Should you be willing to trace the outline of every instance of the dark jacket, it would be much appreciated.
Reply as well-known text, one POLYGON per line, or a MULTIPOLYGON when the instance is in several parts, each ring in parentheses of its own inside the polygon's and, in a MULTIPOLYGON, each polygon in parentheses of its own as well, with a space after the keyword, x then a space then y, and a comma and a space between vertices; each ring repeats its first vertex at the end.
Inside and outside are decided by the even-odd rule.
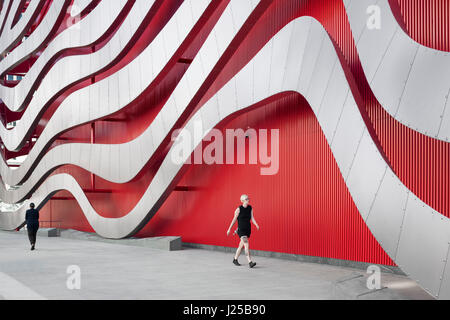
POLYGON ((34 209, 28 209, 26 212, 25 220, 28 227, 39 227, 39 211, 33 208, 34 209))

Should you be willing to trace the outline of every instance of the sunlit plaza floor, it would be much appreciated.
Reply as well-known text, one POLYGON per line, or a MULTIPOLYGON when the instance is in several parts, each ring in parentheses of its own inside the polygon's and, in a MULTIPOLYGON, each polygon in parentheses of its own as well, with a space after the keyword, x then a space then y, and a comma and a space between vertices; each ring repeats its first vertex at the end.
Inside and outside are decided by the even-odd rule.
POLYGON ((218 299, 222 300, 249 299, 346 299, 350 298, 379 299, 428 299, 432 298, 413 281, 402 275, 381 273, 381 284, 384 289, 372 291, 364 287, 363 281, 367 275, 364 270, 256 256, 252 258, 258 265, 250 269, 243 253, 239 259, 241 266, 232 265, 233 254, 223 252, 189 248, 176 251, 168 251, 149 248, 75 239, 38 237, 36 251, 30 251, 27 237, 23 234, 11 232, 0 232, 0 299, 218 299), (76 284, 80 285, 78 290, 76 284))

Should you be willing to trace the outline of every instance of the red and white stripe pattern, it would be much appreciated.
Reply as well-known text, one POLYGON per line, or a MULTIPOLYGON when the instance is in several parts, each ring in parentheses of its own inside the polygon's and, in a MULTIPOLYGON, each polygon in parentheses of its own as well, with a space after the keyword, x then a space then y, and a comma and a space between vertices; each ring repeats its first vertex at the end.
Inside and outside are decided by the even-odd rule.
MULTIPOLYGON (((109 238, 122 238, 134 235, 150 220, 181 178, 184 166, 173 163, 171 135, 178 127, 194 132, 194 121, 201 121, 204 128, 213 128, 230 116, 256 106, 282 93, 291 92, 305 97, 319 122, 349 191, 363 219, 388 255, 407 273, 438 298, 450 298, 450 272, 447 266, 450 238, 449 207, 444 204, 449 192, 449 171, 444 171, 438 179, 421 182, 421 175, 435 176, 432 166, 423 170, 403 169, 391 150, 397 136, 377 123, 380 114, 406 137, 420 137, 429 148, 433 161, 443 164, 449 161, 448 142, 448 76, 450 72, 435 73, 450 68, 449 53, 429 48, 414 41, 399 25, 387 0, 378 1, 382 10, 381 31, 365 30, 366 10, 371 1, 312 0, 308 1, 174 0, 54 1, 3 1, 0 19, 1 76, 19 74, 24 77, 19 81, 4 80, 0 87, 2 120, 0 136, 5 151, 0 163, 0 198, 7 203, 26 202, 19 211, 0 214, 0 228, 12 230, 23 222, 25 209, 31 200, 41 209, 59 190, 69 191, 77 201, 90 225, 99 235, 109 238), (153 168, 154 174, 134 208, 118 218, 105 217, 96 211, 77 176, 56 171, 63 166, 76 166, 86 175, 93 175, 114 184, 129 184, 144 171, 153 168), (127 141, 100 143, 92 141, 72 142, 60 138, 81 128, 103 121, 121 121, 130 112, 141 107, 144 100, 165 86, 172 87, 160 100, 154 116, 140 132, 127 141), (16 168, 9 167, 8 160, 18 155, 26 155, 25 160, 16 168), (6 123, 17 121, 15 128, 7 129, 6 123), (76 19, 70 14, 73 7, 78 8, 76 19), (393 69, 394 61, 401 70, 393 69), (25 9, 21 17, 17 13, 25 9)), ((405 151, 412 163, 422 155, 410 151, 419 148, 415 139, 405 151)))

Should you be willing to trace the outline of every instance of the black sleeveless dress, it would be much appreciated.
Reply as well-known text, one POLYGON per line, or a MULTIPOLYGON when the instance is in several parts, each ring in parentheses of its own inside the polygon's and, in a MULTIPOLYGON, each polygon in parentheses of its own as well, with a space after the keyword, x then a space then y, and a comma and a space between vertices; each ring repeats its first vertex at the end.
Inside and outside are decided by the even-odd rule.
POLYGON ((250 225, 252 207, 248 204, 247 207, 243 207, 242 205, 239 207, 240 211, 238 217, 238 230, 237 232, 239 237, 245 236, 250 237, 251 231, 251 223, 250 225))

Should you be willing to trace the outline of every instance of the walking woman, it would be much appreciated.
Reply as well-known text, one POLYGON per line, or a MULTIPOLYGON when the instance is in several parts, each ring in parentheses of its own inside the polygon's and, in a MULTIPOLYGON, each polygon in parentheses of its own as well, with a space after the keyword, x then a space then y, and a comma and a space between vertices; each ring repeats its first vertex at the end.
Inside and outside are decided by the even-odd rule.
POLYGON ((249 263, 249 267, 252 268, 257 264, 251 260, 249 248, 249 239, 251 232, 251 225, 250 221, 252 221, 259 231, 259 226, 254 218, 252 208, 249 204, 249 197, 245 194, 240 197, 242 204, 235 210, 234 217, 227 231, 227 237, 229 234, 231 229, 236 221, 238 221, 238 226, 237 233, 240 238, 241 239, 233 261, 234 264, 238 266, 240 265, 238 259, 241 253, 243 246, 245 249, 245 254, 247 257, 249 263))
POLYGON ((35 209, 35 207, 34 203, 30 203, 30 207, 31 208, 26 211, 25 221, 27 225, 28 235, 31 246, 31 250, 35 250, 36 236, 37 232, 39 228, 39 211, 35 209))

